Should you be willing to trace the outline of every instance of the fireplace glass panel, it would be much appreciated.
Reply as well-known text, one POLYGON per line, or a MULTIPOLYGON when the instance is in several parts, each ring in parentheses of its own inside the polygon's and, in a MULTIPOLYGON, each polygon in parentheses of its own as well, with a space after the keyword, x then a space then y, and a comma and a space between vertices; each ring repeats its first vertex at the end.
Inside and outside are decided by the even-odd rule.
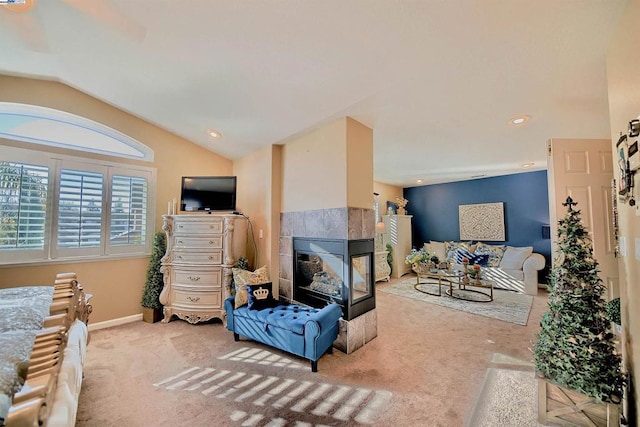
POLYGON ((313 254, 297 253, 298 272, 299 272, 298 278, 301 282, 299 286, 307 290, 337 299, 342 299, 343 285, 344 282, 342 277, 343 267, 343 256, 326 253, 313 254))
POLYGON ((371 270, 371 256, 367 254, 363 255, 353 256, 351 260, 352 290, 352 301, 355 302, 363 298, 371 296, 372 278, 370 274, 371 270))

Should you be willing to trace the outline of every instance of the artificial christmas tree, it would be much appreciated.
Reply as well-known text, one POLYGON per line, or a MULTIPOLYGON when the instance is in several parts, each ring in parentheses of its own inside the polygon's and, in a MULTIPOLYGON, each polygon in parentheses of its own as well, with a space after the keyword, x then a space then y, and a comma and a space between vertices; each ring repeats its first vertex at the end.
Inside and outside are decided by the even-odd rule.
POLYGON ((621 356, 617 354, 603 296, 605 288, 598 275, 599 269, 597 261, 593 257, 593 250, 591 240, 580 219, 580 211, 572 209, 576 204, 569 196, 564 204, 568 210, 566 216, 558 222, 558 250, 551 276, 548 310, 541 319, 541 327, 533 350, 536 370, 547 382, 540 384, 540 391, 547 395, 544 402, 540 398, 539 421, 544 424, 548 422, 573 423, 580 425, 609 425, 617 421, 611 407, 597 405, 603 402, 620 403, 624 378, 621 369, 621 356), (596 407, 604 407, 604 412, 596 407))

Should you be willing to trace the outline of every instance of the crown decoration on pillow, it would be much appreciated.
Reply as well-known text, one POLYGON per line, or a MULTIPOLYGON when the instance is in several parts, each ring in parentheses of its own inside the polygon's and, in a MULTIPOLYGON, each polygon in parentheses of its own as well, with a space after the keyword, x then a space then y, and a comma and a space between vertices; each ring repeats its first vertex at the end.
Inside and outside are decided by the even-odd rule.
POLYGON ((260 288, 253 291, 253 296, 258 300, 263 300, 268 298, 269 294, 270 293, 268 289, 265 289, 261 287, 260 288))

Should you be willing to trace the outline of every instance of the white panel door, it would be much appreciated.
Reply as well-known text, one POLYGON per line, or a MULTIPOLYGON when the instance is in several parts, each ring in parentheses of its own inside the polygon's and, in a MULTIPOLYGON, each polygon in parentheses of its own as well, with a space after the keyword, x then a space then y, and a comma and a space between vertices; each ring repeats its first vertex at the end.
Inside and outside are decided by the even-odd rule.
POLYGON ((600 276, 607 286, 610 298, 618 296, 618 270, 615 256, 611 202, 612 192, 611 185, 613 177, 612 145, 610 140, 600 139, 550 139, 548 143, 548 178, 552 249, 552 254, 555 258, 557 237, 557 221, 566 214, 567 208, 563 205, 568 195, 579 204, 575 207, 581 211, 581 218, 593 241, 594 255, 600 266, 600 276))

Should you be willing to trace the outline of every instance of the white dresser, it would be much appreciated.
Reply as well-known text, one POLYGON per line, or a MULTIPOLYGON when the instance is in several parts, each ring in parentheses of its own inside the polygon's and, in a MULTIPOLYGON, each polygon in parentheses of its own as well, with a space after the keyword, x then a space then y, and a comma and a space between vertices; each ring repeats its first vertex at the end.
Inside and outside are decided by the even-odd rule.
POLYGON ((193 324, 215 318, 224 319, 224 309, 223 304, 226 297, 230 295, 232 268, 240 256, 246 256, 247 219, 241 215, 225 214, 186 214, 184 215, 163 215, 163 229, 167 235, 167 251, 162 260, 161 270, 164 280, 164 286, 159 298, 164 307, 164 323, 169 322, 174 315, 193 324))
POLYGON ((375 250, 375 280, 376 282, 384 280, 389 281, 390 277, 391 269, 387 261, 388 251, 384 250, 375 250))
POLYGON ((405 263, 405 259, 412 248, 412 238, 411 215, 384 215, 382 218, 385 225, 386 231, 384 235, 384 244, 390 243, 392 250, 392 270, 391 274, 393 278, 398 278, 407 273, 411 272, 411 266, 405 263))

